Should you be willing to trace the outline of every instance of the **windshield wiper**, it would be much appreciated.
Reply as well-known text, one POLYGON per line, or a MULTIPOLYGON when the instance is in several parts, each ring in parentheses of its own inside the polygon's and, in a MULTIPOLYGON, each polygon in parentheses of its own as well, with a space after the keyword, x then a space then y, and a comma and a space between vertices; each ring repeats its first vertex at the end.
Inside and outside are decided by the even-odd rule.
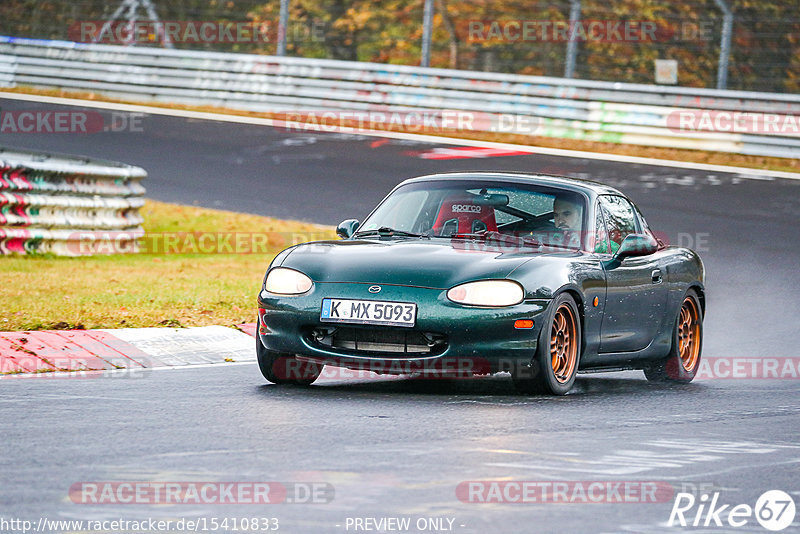
POLYGON ((520 247, 526 246, 538 248, 543 244, 531 236, 516 236, 492 231, 487 232, 454 234, 450 236, 443 236, 451 239, 470 240, 476 240, 484 242, 490 245, 506 245, 520 247))
POLYGON ((399 230, 393 229, 389 227, 381 227, 376 230, 368 230, 354 233, 354 237, 359 237, 375 235, 382 237, 406 237, 425 238, 430 239, 430 236, 426 234, 420 234, 399 230))

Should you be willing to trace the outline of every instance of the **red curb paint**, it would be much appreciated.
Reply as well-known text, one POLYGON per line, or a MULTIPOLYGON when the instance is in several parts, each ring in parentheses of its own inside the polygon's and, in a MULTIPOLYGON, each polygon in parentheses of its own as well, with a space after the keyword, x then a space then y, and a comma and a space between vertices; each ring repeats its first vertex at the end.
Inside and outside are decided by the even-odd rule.
POLYGON ((0 373, 31 372, 46 370, 50 371, 55 370, 54 366, 48 364, 36 355, 28 352, 27 344, 21 345, 6 338, 4 334, 0 336, 0 373))
POLYGON ((91 330, 86 331, 89 336, 128 358, 140 366, 145 368, 161 366, 167 366, 163 362, 143 351, 131 344, 116 337, 112 334, 108 332, 99 330, 91 330))
POLYGON ((62 331, 0 332, 0 374, 65 370, 75 371, 84 370, 108 370, 122 368, 146 368, 164 364, 132 345, 106 332, 73 330, 62 331))
MULTIPOLYGON (((121 369, 143 369, 155 367, 174 367, 174 363, 167 363, 106 331, 96 330, 60 330, 50 331, 0 332, 0 375, 10 375, 48 371, 98 371, 121 369)), ((246 323, 237 326, 245 333, 255 337, 256 323, 246 323)))
POLYGON ((8 339, 35 353, 38 357, 51 363, 55 368, 69 370, 97 370, 114 369, 112 365, 68 340, 48 331, 37 331, 33 332, 13 332, 2 334, 8 339), (22 342, 23 338, 26 342, 22 342))
POLYGON ((244 323, 235 326, 243 332, 251 336, 251 337, 255 337, 256 333, 256 329, 257 323, 244 323))
POLYGON ((94 337, 95 332, 78 330, 76 331, 54 331, 52 333, 71 342, 108 363, 114 368, 144 368, 145 365, 132 359, 127 353, 129 349, 124 352, 114 349, 94 337))

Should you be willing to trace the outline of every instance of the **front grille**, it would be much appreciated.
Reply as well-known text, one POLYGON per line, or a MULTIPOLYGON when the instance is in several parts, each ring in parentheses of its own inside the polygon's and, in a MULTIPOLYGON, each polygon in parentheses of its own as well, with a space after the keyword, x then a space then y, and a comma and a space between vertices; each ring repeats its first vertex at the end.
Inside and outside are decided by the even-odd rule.
POLYGON ((340 349, 349 353, 355 353, 412 356, 435 355, 443 352, 447 347, 446 335, 401 328, 367 328, 319 326, 308 330, 308 339, 311 343, 329 349, 340 349))

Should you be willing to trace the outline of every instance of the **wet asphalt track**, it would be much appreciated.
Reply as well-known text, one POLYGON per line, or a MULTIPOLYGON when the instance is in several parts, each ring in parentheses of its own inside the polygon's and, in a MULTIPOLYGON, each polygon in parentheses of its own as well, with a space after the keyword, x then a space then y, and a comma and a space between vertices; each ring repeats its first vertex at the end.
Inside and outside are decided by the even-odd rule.
MULTIPOLYGON (((459 502, 454 491, 460 481, 497 479, 542 480, 651 480, 719 488, 721 503, 750 503, 768 488, 790 491, 799 505, 800 386, 798 380, 702 380, 683 388, 653 386, 637 372, 579 376, 574 394, 564 398, 526 398, 513 395, 507 378, 420 384, 412 381, 380 380, 357 384, 332 378, 309 390, 266 385, 253 365, 154 372, 137 379, 6 381, 0 383, 0 411, 4 448, 0 468, 0 514, 4 517, 96 518, 276 516, 285 532, 345 532, 346 517, 451 517, 458 532, 676 532, 684 529, 665 527, 672 504, 471 504, 459 502), (337 496, 331 504, 256 506, 89 506, 70 503, 66 491, 74 482, 96 480, 229 480, 324 481, 334 485, 337 496)), ((704 355, 709 356, 798 356, 800 297, 797 281, 800 181, 755 179, 728 174, 535 155, 482 159, 430 161, 414 154, 434 148, 429 144, 277 131, 270 128, 153 116, 143 118, 143 132, 87 135, 1 135, 0 144, 108 158, 146 167, 150 174, 146 184, 150 198, 333 224, 344 218, 361 217, 397 182, 412 175, 449 170, 496 169, 549 172, 591 178, 619 187, 636 201, 654 228, 701 252, 707 267, 708 310, 704 355)), ((745 529, 708 528, 707 532, 767 532, 752 519, 745 529)), ((1 99, 1 109, 54 108, 1 99)), ((785 532, 800 531, 800 518, 785 532)))

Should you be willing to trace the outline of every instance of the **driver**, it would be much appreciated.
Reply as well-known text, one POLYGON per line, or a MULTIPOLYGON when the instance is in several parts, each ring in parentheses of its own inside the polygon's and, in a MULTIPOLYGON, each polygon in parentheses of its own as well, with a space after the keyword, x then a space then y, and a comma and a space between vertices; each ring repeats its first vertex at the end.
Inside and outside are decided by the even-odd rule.
MULTIPOLYGON (((575 199, 564 196, 555 198, 553 207, 554 223, 557 229, 564 231, 566 235, 565 240, 579 239, 577 237, 581 229, 582 219, 582 204, 575 199)), ((615 254, 619 247, 619 244, 609 239, 610 245, 606 245, 606 239, 598 240, 595 247, 595 252, 600 253, 608 253, 615 254)))
POLYGON ((583 215, 583 210, 582 203, 578 200, 570 196, 559 196, 554 199, 553 208, 553 222, 558 232, 553 236, 554 244, 558 243, 570 247, 581 248, 581 231, 583 215))
POLYGON ((553 205, 554 225, 561 230, 568 230, 580 232, 582 219, 582 205, 578 201, 565 197, 556 197, 553 205))

